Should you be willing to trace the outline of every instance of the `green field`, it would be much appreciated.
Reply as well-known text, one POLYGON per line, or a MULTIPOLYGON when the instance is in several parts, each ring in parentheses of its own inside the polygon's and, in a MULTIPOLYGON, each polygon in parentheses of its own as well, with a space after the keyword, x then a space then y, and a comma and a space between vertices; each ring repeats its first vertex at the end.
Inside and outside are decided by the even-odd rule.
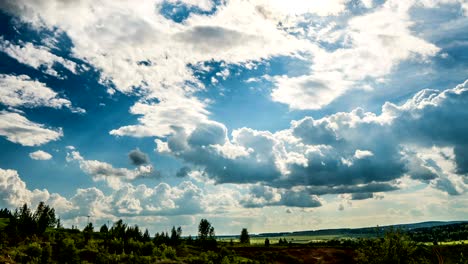
MULTIPOLYGON (((289 242, 301 244, 305 244, 313 242, 324 242, 335 239, 341 239, 339 240, 358 238, 356 237, 352 237, 341 235, 319 235, 315 236, 309 235, 310 236, 288 235, 280 236, 268 237, 271 244, 278 244, 280 237, 283 241, 285 238, 287 242, 289 242)), ((256 245, 260 244, 264 244, 265 240, 267 237, 263 237, 251 236, 250 239, 251 244, 255 244, 256 245)), ((231 238, 233 242, 239 242, 239 237, 227 237, 219 238, 218 241, 223 242, 231 242, 231 238)))
MULTIPOLYGON (((310 236, 289 235, 280 236, 268 237, 270 244, 278 244, 280 237, 282 240, 287 239, 285 241, 300 244, 304 244, 321 242, 325 242, 336 239, 339 240, 353 239, 362 238, 368 238, 368 236, 357 236, 333 235, 319 235, 315 236, 309 235, 310 236)), ((250 243, 253 245, 263 245, 267 237, 262 237, 250 236, 250 243)), ((439 242, 438 245, 468 245, 468 240, 462 240, 458 241, 439 242)), ((239 243, 239 238, 234 236, 232 237, 225 237, 217 239, 218 241, 223 242, 230 242, 231 240, 235 243, 239 243)), ((432 242, 425 242, 424 245, 432 245, 432 242)))

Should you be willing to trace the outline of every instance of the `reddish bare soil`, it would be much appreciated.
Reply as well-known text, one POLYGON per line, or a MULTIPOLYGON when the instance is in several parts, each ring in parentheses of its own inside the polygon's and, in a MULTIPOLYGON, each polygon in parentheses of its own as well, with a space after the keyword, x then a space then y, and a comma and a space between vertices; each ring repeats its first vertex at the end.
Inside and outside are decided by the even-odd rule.
POLYGON ((272 247, 268 248, 262 247, 255 247, 251 246, 249 247, 237 247, 229 248, 236 252, 240 256, 261 261, 262 260, 268 263, 280 264, 309 263, 319 263, 323 264, 327 263, 355 263, 354 256, 355 258, 355 250, 344 248, 320 247, 299 246, 289 247, 272 247))

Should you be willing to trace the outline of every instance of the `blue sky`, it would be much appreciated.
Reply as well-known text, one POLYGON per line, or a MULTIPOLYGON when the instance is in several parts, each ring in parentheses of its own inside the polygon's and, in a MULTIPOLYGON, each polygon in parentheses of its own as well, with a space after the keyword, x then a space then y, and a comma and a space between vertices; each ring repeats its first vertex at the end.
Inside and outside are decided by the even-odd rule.
POLYGON ((122 218, 129 223, 144 226, 155 232, 181 225, 186 234, 195 234, 198 221, 203 217, 211 220, 218 234, 238 233, 245 226, 253 233, 343 227, 370 226, 431 220, 466 220, 468 197, 468 124, 468 54, 468 4, 462 0, 389 1, 355 0, 312 1, 250 0, 235 1, 187 0, 151 0, 138 2, 45 0, 41 1, 2 1, 0 7, 0 207, 14 208, 26 202, 34 205, 42 200, 54 206, 65 224, 83 226, 89 214, 97 225, 122 218))

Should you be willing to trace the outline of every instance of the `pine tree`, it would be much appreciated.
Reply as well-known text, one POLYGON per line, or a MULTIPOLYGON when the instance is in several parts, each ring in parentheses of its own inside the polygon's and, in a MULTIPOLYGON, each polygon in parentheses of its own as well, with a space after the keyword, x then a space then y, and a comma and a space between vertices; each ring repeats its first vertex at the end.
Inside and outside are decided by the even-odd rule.
POLYGON ((250 244, 250 237, 248 232, 246 228, 243 228, 241 232, 240 239, 240 243, 245 244, 250 244))

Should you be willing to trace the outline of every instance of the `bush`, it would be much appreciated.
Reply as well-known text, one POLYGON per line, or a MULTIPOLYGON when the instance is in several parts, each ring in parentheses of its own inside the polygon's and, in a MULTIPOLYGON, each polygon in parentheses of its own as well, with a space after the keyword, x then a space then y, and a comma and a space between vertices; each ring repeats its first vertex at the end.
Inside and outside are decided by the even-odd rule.
POLYGON ((31 259, 40 258, 40 257, 42 253, 42 248, 40 244, 36 242, 33 242, 29 244, 25 250, 25 252, 31 259))
POLYGON ((407 236, 398 231, 391 230, 385 234, 385 238, 362 240, 361 247, 357 250, 358 255, 357 259, 358 263, 371 264, 396 264, 429 263, 422 253, 422 248, 413 241, 407 236))
POLYGON ((51 262, 52 252, 52 248, 50 244, 50 243, 47 242, 46 244, 45 242, 42 248, 41 261, 41 263, 49 263, 51 262))
POLYGON ((153 248, 154 246, 152 242, 144 242, 144 243, 141 248, 141 255, 146 256, 151 256, 153 253, 153 248))
POLYGON ((162 251, 162 258, 167 259, 175 260, 177 256, 176 254, 176 250, 173 248, 169 246, 167 246, 163 245, 165 246, 163 250, 162 251))
POLYGON ((79 256, 77 248, 75 246, 74 240, 70 239, 71 238, 67 238, 62 241, 61 242, 60 250, 58 256, 58 262, 61 263, 68 263, 70 264, 75 263, 79 263, 79 256))

